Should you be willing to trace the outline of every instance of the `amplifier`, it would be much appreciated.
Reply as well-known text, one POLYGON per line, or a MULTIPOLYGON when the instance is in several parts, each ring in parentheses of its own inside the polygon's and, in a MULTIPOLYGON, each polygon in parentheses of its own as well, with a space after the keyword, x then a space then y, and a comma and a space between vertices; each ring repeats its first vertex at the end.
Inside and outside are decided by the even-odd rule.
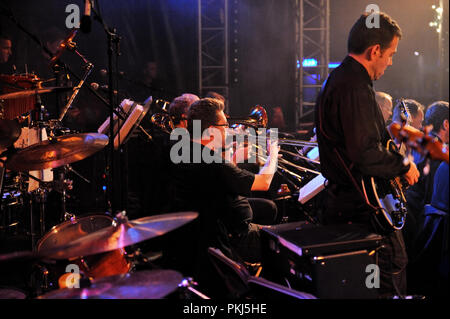
POLYGON ((377 288, 367 284, 367 277, 375 273, 377 261, 377 248, 381 247, 382 236, 368 232, 364 227, 354 224, 318 226, 303 221, 272 226, 262 227, 261 238, 263 249, 263 268, 265 276, 275 281, 282 281, 287 279, 293 289, 309 292, 319 298, 332 299, 355 298, 355 299, 378 298, 377 288))

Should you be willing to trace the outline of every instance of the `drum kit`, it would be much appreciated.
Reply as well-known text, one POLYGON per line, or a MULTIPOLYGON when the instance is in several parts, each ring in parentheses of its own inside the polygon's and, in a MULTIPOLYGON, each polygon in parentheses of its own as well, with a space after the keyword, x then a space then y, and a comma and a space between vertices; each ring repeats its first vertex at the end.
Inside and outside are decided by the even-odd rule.
MULTIPOLYGON (((28 296, 14 287, 0 287, 0 298, 16 299, 37 297, 41 299, 68 298, 84 299, 99 298, 115 298, 119 299, 138 298, 164 298, 176 290, 190 286, 191 279, 185 279, 178 271, 158 269, 134 271, 140 251, 132 246, 171 231, 197 218, 198 214, 194 212, 183 212, 145 217, 129 221, 123 212, 113 216, 106 213, 79 217, 65 212, 66 192, 71 189, 72 182, 65 177, 66 172, 73 172, 85 181, 90 182, 72 168, 71 164, 82 160, 104 149, 109 142, 108 136, 97 133, 77 133, 62 126, 62 120, 92 66, 88 67, 84 78, 77 87, 43 87, 44 80, 33 74, 15 75, 0 75, 0 83, 3 89, 0 98, 0 233, 3 241, 5 234, 10 235, 9 230, 14 229, 13 238, 19 228, 31 237, 31 250, 22 250, 0 255, 0 267, 19 262, 26 262, 39 269, 37 278, 30 279, 33 283, 28 296), (69 92, 72 96, 57 119, 45 119, 46 111, 41 102, 41 94, 69 92), (46 201, 48 192, 56 189, 62 196, 62 212, 59 224, 47 231, 45 222, 48 209, 46 201), (35 217, 35 203, 38 207, 39 216, 35 217), (23 216, 29 216, 29 226, 25 221, 23 216), (27 224, 28 229, 20 228, 21 224, 27 224), (60 178, 54 180, 53 173, 60 178), (37 219, 39 227, 35 225, 37 219)), ((50 62, 54 65, 64 49, 71 46, 75 31, 61 43, 60 49, 50 62)))
MULTIPOLYGON (((44 234, 44 225, 40 225, 42 231, 37 242, 32 244, 33 251, 22 251, 0 255, 0 264, 21 260, 40 264, 42 278, 36 294, 42 299, 65 298, 87 299, 96 298, 163 298, 178 289, 184 279, 177 271, 157 269, 132 272, 133 266, 125 248, 155 237, 160 236, 195 219, 198 214, 194 212, 188 212, 151 216, 129 221, 123 212, 114 217, 104 214, 76 217, 70 214, 68 219, 44 234)), ((51 130, 48 138, 21 149, 10 151, 11 147, 19 140, 23 129, 16 119, 2 118, 0 124, 0 146, 7 150, 1 154, 3 170, 7 172, 6 176, 16 176, 16 182, 7 181, 4 185, 2 206, 12 205, 11 200, 5 201, 10 197, 15 198, 18 203, 22 193, 27 189, 22 186, 27 183, 24 178, 37 181, 39 185, 38 192, 45 192, 47 186, 52 184, 32 175, 31 172, 64 167, 88 157, 103 149, 108 143, 108 137, 102 134, 94 133, 56 135, 51 130)), ((46 92, 55 92, 55 88, 30 90, 0 95, 0 100, 6 101, 27 98, 46 92)), ((26 295, 11 288, 0 289, 0 298, 20 298, 26 295)), ((3 108, 7 110, 6 114, 15 114, 20 111, 8 109, 8 104, 4 103, 3 108)), ((45 220, 43 208, 40 224, 45 220)), ((2 214, 8 214, 8 209, 2 209, 2 214)), ((30 229, 31 234, 34 239, 34 229, 30 229)), ((47 122, 43 127, 49 127, 47 122)))

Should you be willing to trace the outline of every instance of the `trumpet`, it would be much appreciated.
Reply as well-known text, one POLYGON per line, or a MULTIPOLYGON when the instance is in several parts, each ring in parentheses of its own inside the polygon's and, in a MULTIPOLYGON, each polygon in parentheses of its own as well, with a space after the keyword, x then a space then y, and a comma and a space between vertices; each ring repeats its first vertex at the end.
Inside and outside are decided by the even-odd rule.
POLYGON ((168 113, 156 113, 152 115, 150 120, 152 124, 162 131, 169 134, 173 131, 174 127, 173 121, 168 113))

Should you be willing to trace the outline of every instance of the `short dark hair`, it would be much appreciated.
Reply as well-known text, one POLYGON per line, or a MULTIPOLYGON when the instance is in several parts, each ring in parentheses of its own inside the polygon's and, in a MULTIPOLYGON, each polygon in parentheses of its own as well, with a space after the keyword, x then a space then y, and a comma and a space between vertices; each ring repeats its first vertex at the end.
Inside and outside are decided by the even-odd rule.
POLYGON ((169 113, 175 125, 179 124, 182 119, 184 114, 185 116, 191 104, 189 100, 181 96, 176 98, 170 103, 169 109, 169 113))
POLYGON ((211 98, 204 98, 197 101, 192 104, 188 111, 187 118, 188 123, 187 128, 191 135, 193 134, 193 120, 201 120, 201 128, 202 132, 211 126, 217 124, 219 119, 217 113, 224 110, 224 104, 219 100, 211 98))
MULTIPOLYGON (((416 117, 418 114, 420 109, 422 112, 424 112, 425 107, 419 102, 413 99, 406 99, 402 101, 406 104, 405 105, 407 110, 412 117, 416 117)), ((394 108, 393 115, 393 121, 401 122, 399 121, 401 121, 400 102, 401 101, 399 101, 394 108)))
POLYGON ((424 121, 424 125, 426 126, 431 124, 433 127, 432 131, 437 134, 440 130, 444 121, 449 119, 449 103, 444 101, 438 101, 433 103, 429 106, 425 115, 424 121))
POLYGON ((213 98, 223 101, 221 102, 225 102, 225 97, 222 95, 214 91, 210 91, 206 94, 205 98, 213 98))
POLYGON ((349 34, 348 41, 348 53, 361 54, 368 48, 373 45, 379 44, 382 50, 387 49, 396 35, 401 39, 402 33, 400 27, 390 16, 382 12, 377 13, 363 13, 353 26, 349 34), (367 19, 370 16, 379 17, 380 24, 379 27, 368 28, 366 24, 367 19))

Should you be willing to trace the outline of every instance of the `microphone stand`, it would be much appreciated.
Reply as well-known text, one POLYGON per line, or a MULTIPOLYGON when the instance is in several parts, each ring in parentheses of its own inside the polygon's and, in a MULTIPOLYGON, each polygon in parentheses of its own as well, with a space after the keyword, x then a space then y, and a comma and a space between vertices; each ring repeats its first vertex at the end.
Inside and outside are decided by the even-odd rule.
MULTIPOLYGON (((108 74, 109 96, 110 123, 109 128, 110 132, 109 137, 109 158, 107 170, 108 181, 109 187, 108 191, 111 209, 110 213, 114 215, 118 209, 116 201, 116 194, 121 194, 119 185, 123 183, 114 184, 114 178, 116 175, 116 168, 120 178, 120 165, 116 167, 114 148, 114 105, 117 105, 116 101, 116 97, 114 93, 115 86, 114 71, 113 65, 114 63, 114 54, 115 52, 116 64, 120 55, 119 48, 120 41, 121 39, 115 28, 110 28, 105 21, 95 6, 92 0, 88 0, 91 6, 91 10, 94 15, 94 20, 98 21, 102 26, 107 37, 108 47, 107 51, 108 61, 108 74)), ((123 210, 123 199, 119 209, 123 210)), ((122 196, 120 196, 121 200, 122 196)))

